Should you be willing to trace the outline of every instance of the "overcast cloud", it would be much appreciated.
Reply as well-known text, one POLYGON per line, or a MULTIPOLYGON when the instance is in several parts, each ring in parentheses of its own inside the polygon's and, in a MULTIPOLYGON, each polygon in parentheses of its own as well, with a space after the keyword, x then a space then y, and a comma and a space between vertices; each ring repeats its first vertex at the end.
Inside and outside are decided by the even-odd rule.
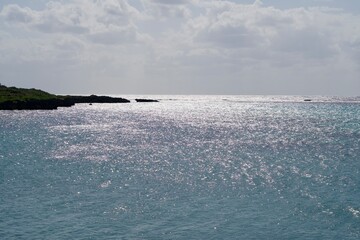
POLYGON ((342 5, 337 1, 298 1, 292 5, 287 1, 257 1, 143 0, 69 0, 65 1, 16 1, 4 1, 0 6, 0 82, 6 85, 39 88, 56 93, 181 94, 285 94, 360 95, 360 14, 354 10, 360 7, 359 0, 347 1, 342 5))

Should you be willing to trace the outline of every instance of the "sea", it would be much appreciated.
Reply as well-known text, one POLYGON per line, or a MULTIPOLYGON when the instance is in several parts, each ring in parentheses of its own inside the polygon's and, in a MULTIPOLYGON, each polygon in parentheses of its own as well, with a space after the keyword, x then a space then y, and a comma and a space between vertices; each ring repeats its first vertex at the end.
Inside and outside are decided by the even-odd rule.
POLYGON ((55 110, 21 111, 0 111, 0 239, 226 239, 360 239, 360 96, 354 98, 311 96, 145 96, 125 95, 132 103, 114 104, 78 104, 73 107, 55 110), (137 97, 159 99, 159 103, 138 103, 133 100, 137 97))

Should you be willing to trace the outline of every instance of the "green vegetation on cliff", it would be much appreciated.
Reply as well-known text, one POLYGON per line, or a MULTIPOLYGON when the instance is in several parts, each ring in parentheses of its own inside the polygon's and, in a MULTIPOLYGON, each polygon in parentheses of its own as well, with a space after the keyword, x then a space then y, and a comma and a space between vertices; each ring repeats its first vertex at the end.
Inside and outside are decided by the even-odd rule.
POLYGON ((0 84, 0 110, 21 110, 56 109, 59 107, 68 107, 72 106, 77 103, 126 103, 131 101, 123 98, 116 98, 105 96, 98 96, 94 95, 88 96, 63 96, 51 94, 37 89, 28 89, 12 87, 7 87, 0 84))
POLYGON ((10 101, 17 101, 38 100, 44 100, 55 99, 59 98, 56 95, 45 92, 41 90, 35 89, 28 89, 12 87, 7 87, 3 85, 0 85, 0 103, 10 101))

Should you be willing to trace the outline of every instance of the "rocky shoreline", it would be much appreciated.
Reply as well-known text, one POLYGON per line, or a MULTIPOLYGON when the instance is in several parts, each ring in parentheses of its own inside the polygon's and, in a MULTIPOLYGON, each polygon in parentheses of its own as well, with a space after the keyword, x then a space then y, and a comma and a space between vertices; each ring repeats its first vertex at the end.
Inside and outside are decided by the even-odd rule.
POLYGON ((78 103, 90 103, 88 104, 97 103, 129 103, 130 101, 129 99, 105 96, 89 95, 91 96, 73 96, 69 95, 65 96, 52 94, 36 89, 27 89, 11 87, 0 85, 0 110, 54 110, 60 107, 70 107, 78 103))
POLYGON ((126 99, 122 98, 116 98, 105 96, 100 96, 93 95, 89 96, 67 96, 64 98, 42 99, 31 99, 23 100, 5 101, 0 103, 0 110, 55 110, 59 107, 70 107, 78 103, 129 103, 130 101, 126 99))
POLYGON ((138 98, 134 100, 137 102, 160 102, 158 100, 152 99, 138 99, 138 98))

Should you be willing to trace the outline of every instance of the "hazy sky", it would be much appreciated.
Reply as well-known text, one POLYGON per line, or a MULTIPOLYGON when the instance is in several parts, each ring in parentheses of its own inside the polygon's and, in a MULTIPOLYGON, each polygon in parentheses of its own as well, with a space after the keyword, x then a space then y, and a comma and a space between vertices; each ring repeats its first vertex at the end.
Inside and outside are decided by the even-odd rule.
POLYGON ((40 88, 55 93, 162 94, 279 94, 360 95, 360 0, 264 0, 260 1, 242 0, 65 0, 52 1, 37 0, 0 0, 0 83, 11 86, 40 88))

